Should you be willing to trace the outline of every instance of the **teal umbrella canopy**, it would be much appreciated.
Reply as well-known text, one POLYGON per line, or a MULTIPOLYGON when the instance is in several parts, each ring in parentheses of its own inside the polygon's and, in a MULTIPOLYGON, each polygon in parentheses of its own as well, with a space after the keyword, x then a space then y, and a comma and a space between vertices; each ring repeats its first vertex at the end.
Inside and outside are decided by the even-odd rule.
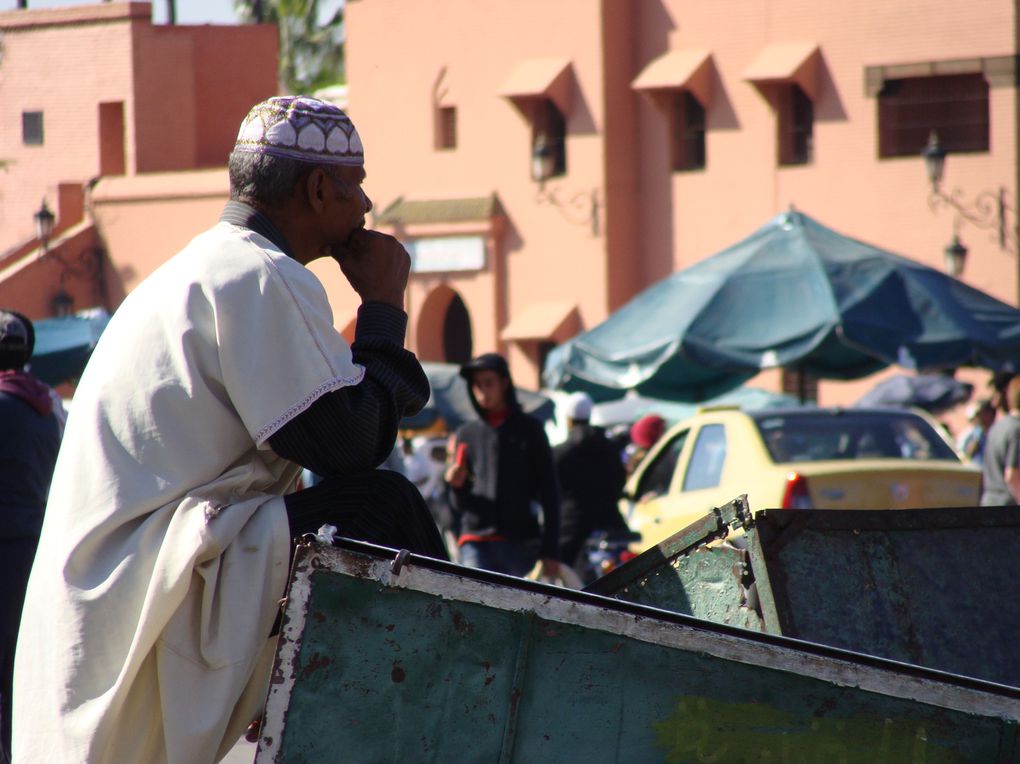
POLYGON ((104 310, 95 310, 72 316, 34 321, 35 345, 29 368, 33 375, 50 385, 56 385, 79 378, 110 317, 104 310))
POLYGON ((703 406, 730 406, 748 410, 757 410, 771 408, 794 408, 802 405, 796 397, 747 386, 741 386, 722 395, 699 403, 681 402, 651 398, 629 391, 624 397, 599 403, 594 406, 591 420, 593 424, 608 427, 626 423, 631 424, 644 415, 654 414, 659 415, 670 425, 691 417, 703 406))
POLYGON ((587 391, 604 400, 633 388, 646 395, 674 400, 701 401, 734 389, 764 369, 786 366, 823 379, 857 379, 894 364, 917 372, 969 366, 1015 371, 1020 355, 1020 311, 933 268, 835 232, 802 213, 792 210, 778 215, 746 239, 649 287, 602 323, 559 346, 548 357, 543 375, 546 387, 587 391))
MULTIPOLYGON (((452 432, 465 422, 479 418, 472 404, 466 380, 460 374, 460 365, 435 362, 422 362, 422 367, 430 383, 430 399, 420 413, 401 419, 400 429, 420 429, 431 427, 439 417, 443 418, 448 430, 452 432)), ((549 397, 537 392, 516 387, 517 398, 523 410, 543 423, 555 416, 555 404, 549 397)))

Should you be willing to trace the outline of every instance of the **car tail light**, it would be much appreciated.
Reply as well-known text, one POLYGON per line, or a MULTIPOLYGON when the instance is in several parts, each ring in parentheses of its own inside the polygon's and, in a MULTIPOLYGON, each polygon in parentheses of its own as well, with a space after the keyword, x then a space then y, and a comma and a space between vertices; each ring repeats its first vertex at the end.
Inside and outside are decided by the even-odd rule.
POLYGON ((813 504, 807 482, 805 477, 794 471, 787 473, 786 484, 782 501, 781 508, 788 509, 809 509, 813 508, 813 504))

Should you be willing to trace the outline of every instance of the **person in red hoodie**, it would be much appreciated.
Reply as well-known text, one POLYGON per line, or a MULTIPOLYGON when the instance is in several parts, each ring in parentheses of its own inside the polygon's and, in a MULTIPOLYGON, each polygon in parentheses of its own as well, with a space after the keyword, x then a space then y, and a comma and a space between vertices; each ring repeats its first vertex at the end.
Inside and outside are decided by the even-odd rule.
POLYGON ((11 736, 11 706, 14 654, 26 586, 38 542, 47 496, 60 442, 60 428, 50 388, 25 370, 34 349, 34 327, 27 317, 10 310, 0 310, 0 519, 0 625, 0 761, 6 761, 10 754, 11 736))

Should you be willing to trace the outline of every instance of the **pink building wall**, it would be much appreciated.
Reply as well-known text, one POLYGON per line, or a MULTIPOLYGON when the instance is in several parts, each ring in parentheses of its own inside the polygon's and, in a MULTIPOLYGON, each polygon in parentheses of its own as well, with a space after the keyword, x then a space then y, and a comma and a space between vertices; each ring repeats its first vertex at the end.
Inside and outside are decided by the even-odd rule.
MULTIPOLYGON (((847 7, 792 0, 742 3, 739 13, 726 13, 715 4, 670 3, 669 22, 650 18, 654 27, 671 26, 668 48, 701 47, 711 50, 721 86, 708 118, 708 168, 703 172, 668 174, 660 161, 665 149, 665 122, 646 101, 640 105, 642 177, 646 179, 643 227, 653 237, 643 260, 651 266, 645 278, 654 279, 712 253, 743 236, 792 203, 830 227, 941 268, 942 252, 953 232, 949 213, 932 214, 927 205, 927 185, 921 156, 878 160, 876 98, 864 93, 865 67, 871 66, 1011 55, 1016 52, 1015 3, 997 0, 932 4, 921 2, 859 2, 847 7), (770 42, 817 42, 824 66, 815 107, 815 160, 804 167, 777 167, 775 159, 774 118, 767 103, 741 75, 757 54, 770 42), (671 217, 671 225, 663 228, 660 222, 671 217)), ((1005 185, 1015 205, 1017 175, 1016 86, 990 88, 991 152, 949 157, 946 182, 971 191, 1005 185)), ((972 254, 965 277, 968 282, 1015 304, 1017 297, 1016 260, 988 240, 988 235, 964 228, 960 231, 972 254)), ((641 65, 663 52, 659 44, 643 47, 641 65)))
POLYGON ((0 157, 7 165, 0 173, 0 304, 23 309, 32 317, 50 316, 52 296, 61 288, 73 297, 76 310, 101 304, 112 310, 139 279, 176 251, 171 248, 214 222, 228 190, 223 166, 240 122, 250 105, 276 92, 276 31, 274 26, 153 26, 151 3, 119 2, 0 13, 3 57, 0 74, 0 157), (33 215, 44 197, 58 219, 49 254, 42 258, 34 238, 33 215), (43 111, 44 141, 40 146, 22 144, 23 111, 43 111), (187 170, 218 167, 217 201, 207 211, 208 184, 193 188, 187 170), (80 268, 58 268, 59 263, 93 259, 97 251, 103 263, 102 280, 80 268), (109 200, 108 180, 128 183, 130 194, 114 183, 114 198, 138 197, 118 205, 106 204, 107 217, 99 216, 100 199, 109 200), (79 235, 75 226, 92 226, 92 214, 99 229, 79 235), (175 173, 157 179, 154 173, 175 173))
MULTIPOLYGON (((91 8, 67 8, 0 13, 0 32, 3 36, 4 55, 0 73, 0 156, 9 165, 0 175, 0 252, 35 235, 32 216, 45 196, 54 208, 56 185, 63 181, 85 182, 99 173, 97 104, 104 102, 130 102, 132 74, 128 56, 131 48, 131 25, 144 17, 138 4, 113 3, 91 8), (22 111, 43 111, 44 145, 22 146, 22 111)), ((133 166, 133 131, 128 120, 127 150, 129 166, 133 166)))
MULTIPOLYGON (((927 181, 921 156, 878 159, 877 97, 866 92, 867 67, 1015 56, 1018 48, 1016 6, 1007 0, 938 3, 866 0, 848 5, 798 0, 756 0, 740 3, 690 3, 677 0, 623 0, 601 2, 522 0, 509 5, 458 0, 425 4, 409 0, 350 0, 347 11, 350 108, 367 145, 368 189, 380 209, 399 197, 434 200, 497 193, 507 213, 505 294, 472 291, 482 274, 412 275, 414 303, 439 281, 460 293, 468 306, 475 331, 475 351, 506 350, 521 381, 535 384, 538 358, 521 342, 504 342, 499 333, 529 306, 553 300, 577 305, 582 328, 589 328, 642 288, 741 239, 792 204, 833 229, 940 268, 954 229, 952 212, 929 210, 927 181), (531 58, 563 58, 572 62, 575 86, 568 121, 568 173, 545 184, 562 199, 594 192, 599 203, 599 233, 567 221, 561 210, 543 201, 528 174, 529 127, 499 90, 517 63, 531 58), (669 169, 666 118, 650 99, 630 86, 647 64, 668 52, 696 48, 711 53, 711 98, 707 108, 707 167, 695 172, 673 172, 669 169), (743 74, 769 44, 814 43, 821 57, 815 93, 814 158, 807 166, 778 166, 773 106, 743 74), (451 151, 436 151, 431 130, 432 90, 441 71, 445 103, 458 106, 458 147, 451 151), (497 315, 501 299, 507 303, 506 316, 497 315)), ((1018 172, 1016 74, 990 83, 990 151, 949 157, 943 189, 962 188, 971 199, 983 189, 1006 188, 1015 234, 1018 172)), ((958 233, 970 250, 964 281, 1016 305, 1019 290, 1017 253, 1000 251, 990 232, 963 225, 958 233)), ((876 382, 875 378, 857 383, 821 382, 821 403, 848 403, 876 382)), ((756 383, 775 389, 779 372, 767 372, 756 383)), ((988 374, 963 373, 980 384, 988 374)))
MULTIPOLYGON (((496 4, 457 0, 427 4, 376 0, 347 4, 349 106, 366 146, 367 188, 380 211, 399 196, 415 200, 437 200, 487 196, 495 191, 510 220, 500 249, 489 262, 506 268, 502 281, 496 272, 413 275, 411 303, 421 305, 427 292, 444 282, 470 305, 475 350, 505 349, 519 367, 529 363, 522 349, 502 342, 498 333, 511 317, 534 303, 566 301, 574 305, 589 324, 607 315, 609 286, 605 230, 607 225, 602 130, 605 111, 600 4, 582 0, 496 4), (545 191, 566 202, 580 194, 578 208, 569 210, 581 223, 567 222, 563 208, 538 199, 537 187, 530 179, 531 129, 517 107, 499 91, 521 62, 550 57, 570 60, 573 74, 568 178, 547 182, 545 191), (443 93, 443 102, 458 108, 458 146, 449 152, 433 149, 432 100, 435 88, 443 93), (593 191, 599 196, 599 235, 592 235, 586 206, 593 191), (549 24, 527 24, 524 20, 538 12, 549 24), (418 33, 428 27, 427 44, 418 33)), ((417 332, 412 314, 411 336, 417 332)))
MULTIPOLYGON (((876 97, 865 89, 869 67, 1015 56, 1017 33, 1016 4, 1003 0, 938 3, 866 0, 846 6, 797 0, 751 0, 737 4, 647 0, 523 0, 511 4, 456 0, 350 0, 347 4, 349 109, 366 144, 369 193, 379 216, 399 200, 449 207, 451 200, 498 199, 499 212, 484 220, 435 219, 385 226, 408 241, 470 235, 485 243, 483 267, 413 274, 408 291, 409 345, 428 360, 442 360, 442 312, 456 294, 469 310, 474 352, 505 351, 521 384, 537 385, 542 342, 557 342, 599 322, 643 287, 742 238, 791 204, 832 228, 939 268, 954 227, 950 211, 931 211, 921 157, 878 159, 876 97), (707 168, 686 173, 669 170, 666 115, 632 84, 649 63, 666 53, 694 49, 708 51, 707 168), (761 91, 743 75, 767 45, 806 42, 819 46, 812 163, 783 168, 777 163, 775 113, 761 91), (553 60, 569 62, 563 95, 567 120, 567 173, 540 186, 530 178, 531 127, 520 100, 503 94, 523 64, 553 60), (457 108, 457 148, 435 148, 436 106, 457 108)), ((98 180, 89 200, 107 262, 110 304, 217 218, 228 191, 224 164, 241 117, 251 104, 276 91, 275 31, 268 27, 153 27, 148 3, 104 3, 92 7, 0 13, 5 52, 0 77, 0 157, 11 162, 0 175, 0 253, 16 251, 32 236, 31 217, 44 194, 55 205, 58 183, 83 183, 99 174, 101 151, 99 104, 124 103, 124 176, 98 180), (46 112, 46 145, 21 146, 20 114, 28 108, 46 112)), ((1006 188, 1014 233, 1018 174, 1016 73, 990 86, 991 150, 949 158, 944 186, 973 198, 980 190, 1006 188)), ((963 280, 1014 304, 1020 290, 1017 253, 1001 251, 990 233, 964 224, 958 232, 971 251, 963 280)), ((338 328, 350 333, 358 301, 333 262, 312 264, 330 295, 338 328)), ((850 403, 877 380, 821 384, 821 403, 850 403)), ((780 375, 773 369, 754 382, 776 390, 780 375)), ((13 295, 0 269, 0 302, 13 295)), ((987 374, 965 372, 962 377, 981 383, 987 374)), ((21 294, 33 288, 19 275, 21 294)))

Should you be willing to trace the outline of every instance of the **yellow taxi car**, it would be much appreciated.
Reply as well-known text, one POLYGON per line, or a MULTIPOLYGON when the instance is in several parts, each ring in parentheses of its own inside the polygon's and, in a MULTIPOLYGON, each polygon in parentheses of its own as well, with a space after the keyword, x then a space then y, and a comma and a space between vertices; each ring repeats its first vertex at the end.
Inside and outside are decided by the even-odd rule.
POLYGON ((981 480, 980 468, 965 463, 947 434, 930 416, 920 410, 795 408, 752 411, 721 407, 702 409, 690 418, 672 427, 654 446, 628 480, 622 507, 631 529, 641 534, 640 550, 656 544, 725 503, 746 492, 751 511, 772 508, 874 509, 978 506, 981 480))

